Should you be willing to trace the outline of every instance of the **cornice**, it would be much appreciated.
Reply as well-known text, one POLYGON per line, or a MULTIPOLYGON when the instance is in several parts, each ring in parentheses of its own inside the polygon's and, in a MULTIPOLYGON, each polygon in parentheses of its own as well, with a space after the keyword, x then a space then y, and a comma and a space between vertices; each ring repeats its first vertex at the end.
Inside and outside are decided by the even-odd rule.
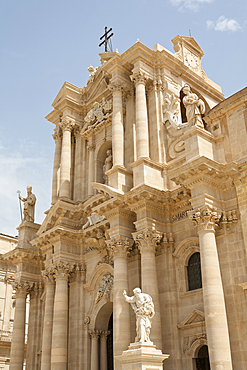
POLYGON ((209 186, 219 188, 225 190, 233 186, 233 182, 239 175, 239 167, 236 162, 228 163, 220 163, 203 156, 202 156, 182 165, 178 168, 174 168, 168 171, 168 177, 178 185, 182 185, 187 188, 192 189, 196 187, 199 183, 203 182, 208 184, 209 186))
POLYGON ((37 264, 41 263, 43 260, 42 254, 39 250, 35 250, 17 247, 16 248, 6 253, 2 256, 3 259, 15 265, 21 262, 26 261, 37 264))

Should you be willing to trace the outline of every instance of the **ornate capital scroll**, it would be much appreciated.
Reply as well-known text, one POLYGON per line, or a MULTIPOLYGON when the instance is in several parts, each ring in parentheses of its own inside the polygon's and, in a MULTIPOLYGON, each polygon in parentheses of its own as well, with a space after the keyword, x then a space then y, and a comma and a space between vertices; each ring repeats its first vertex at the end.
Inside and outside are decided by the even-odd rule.
POLYGON ((73 271, 74 267, 74 264, 62 262, 58 262, 53 266, 52 271, 53 274, 55 279, 68 278, 69 274, 73 271))
POLYGON ((57 142, 62 140, 62 132, 60 124, 57 124, 55 129, 54 130, 54 134, 52 135, 55 142, 56 144, 57 142))
POLYGON ((33 287, 34 283, 33 282, 15 281, 12 285, 16 295, 23 294, 27 295, 33 287))
POLYGON ((127 255, 127 254, 132 247, 133 243, 133 241, 127 238, 120 236, 119 236, 106 241, 108 249, 112 252, 113 256, 113 258, 118 257, 126 257, 127 255))
POLYGON ((62 119, 61 127, 63 131, 69 131, 71 132, 75 124, 73 121, 67 118, 63 118, 65 119, 62 119))
POLYGON ((113 93, 116 92, 122 92, 123 90, 123 84, 117 81, 114 81, 109 84, 110 91, 111 89, 113 93))
POLYGON ((132 83, 133 81, 135 85, 138 84, 145 84, 147 80, 146 76, 145 75, 142 71, 137 71, 139 72, 135 73, 131 76, 130 76, 132 83))
POLYGON ((139 249, 141 253, 144 251, 151 251, 155 252, 157 246, 160 242, 162 238, 162 233, 151 229, 147 229, 140 232, 134 233, 132 235, 135 241, 135 242, 139 249))
POLYGON ((101 333, 100 334, 100 330, 91 330, 90 329, 89 334, 92 340, 93 339, 98 339, 99 338, 101 333))
POLYGON ((44 270, 41 272, 43 279, 47 285, 49 283, 54 283, 54 276, 53 267, 52 269, 51 267, 44 270))
POLYGON ((215 208, 206 205, 202 207, 202 208, 188 212, 189 217, 197 228, 198 232, 203 231, 215 231, 218 226, 219 222, 221 218, 222 212, 221 212, 215 208))
POLYGON ((75 281, 80 281, 85 282, 86 274, 86 268, 85 264, 76 264, 70 274, 70 280, 69 278, 70 283, 74 282, 75 281))
POLYGON ((100 333, 100 339, 103 340, 107 340, 107 337, 110 333, 110 331, 103 331, 103 329, 100 333))

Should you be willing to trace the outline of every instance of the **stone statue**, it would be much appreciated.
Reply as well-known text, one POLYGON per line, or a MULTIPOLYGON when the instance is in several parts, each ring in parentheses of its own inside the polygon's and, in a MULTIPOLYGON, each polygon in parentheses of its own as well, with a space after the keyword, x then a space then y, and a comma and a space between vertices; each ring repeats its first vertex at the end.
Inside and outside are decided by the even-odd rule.
POLYGON ((108 150, 107 151, 107 156, 105 160, 105 163, 103 167, 103 175, 104 183, 107 184, 107 175, 105 175, 106 171, 107 171, 112 168, 113 163, 112 150, 110 149, 108 150))
POLYGON ((90 226, 92 226, 104 220, 105 218, 104 214, 103 216, 98 215, 98 213, 94 212, 92 212, 90 216, 87 217, 88 220, 82 227, 83 230, 90 226))
POLYGON ((95 77, 95 75, 97 71, 98 67, 93 67, 91 64, 87 69, 90 74, 89 73, 89 77, 87 83, 88 84, 92 82, 93 82, 93 81, 95 77))
POLYGON ((24 221, 34 222, 34 213, 35 209, 36 197, 32 192, 32 187, 33 186, 29 185, 27 187, 27 196, 28 197, 24 198, 19 195, 19 199, 24 202, 23 218, 23 222, 24 221))
POLYGON ((204 102, 200 99, 199 99, 197 95, 191 92, 190 87, 189 85, 185 85, 182 89, 182 90, 185 95, 183 98, 183 103, 186 109, 186 115, 188 122, 189 126, 198 126, 202 128, 204 128, 204 126, 201 115, 205 113, 205 107, 204 102))
POLYGON ((127 302, 130 303, 136 315, 136 331, 137 335, 134 342, 150 342, 150 338, 149 338, 151 326, 151 320, 155 314, 154 309, 154 305, 151 296, 147 294, 141 292, 141 288, 136 288, 133 290, 134 296, 131 297, 127 296, 126 291, 123 292, 124 297, 127 302))

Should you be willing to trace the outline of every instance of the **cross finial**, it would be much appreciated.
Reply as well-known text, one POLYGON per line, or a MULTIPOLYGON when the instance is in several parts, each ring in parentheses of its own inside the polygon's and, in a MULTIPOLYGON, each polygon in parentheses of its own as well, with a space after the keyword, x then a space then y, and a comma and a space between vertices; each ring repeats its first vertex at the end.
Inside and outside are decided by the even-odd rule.
POLYGON ((111 33, 108 37, 108 33, 113 30, 112 29, 111 27, 108 31, 107 29, 107 25, 105 28, 105 32, 100 38, 100 40, 104 39, 99 45, 99 47, 103 45, 104 43, 105 47, 105 52, 113 51, 112 50, 111 42, 110 38, 115 34, 111 33), (110 50, 108 50, 108 45, 109 43, 110 50))

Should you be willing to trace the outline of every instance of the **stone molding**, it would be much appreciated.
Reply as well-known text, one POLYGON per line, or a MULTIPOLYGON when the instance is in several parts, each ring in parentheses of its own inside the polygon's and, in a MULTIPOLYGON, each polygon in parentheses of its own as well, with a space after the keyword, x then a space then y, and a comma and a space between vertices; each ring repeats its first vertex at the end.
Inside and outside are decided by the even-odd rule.
POLYGON ((105 294, 111 292, 111 291, 113 288, 114 282, 114 278, 112 274, 108 273, 106 273, 100 283, 95 301, 95 304, 97 304, 102 298, 105 294))
POLYGON ((141 253, 144 251, 150 251, 155 252, 157 246, 161 241, 163 235, 161 232, 150 229, 147 229, 140 232, 134 233, 132 235, 141 253))
POLYGON ((207 205, 205 205, 199 209, 191 211, 188 212, 189 217, 197 228, 198 232, 203 231, 215 231, 219 224, 220 219, 222 214, 222 212, 218 210, 217 209, 207 205))

